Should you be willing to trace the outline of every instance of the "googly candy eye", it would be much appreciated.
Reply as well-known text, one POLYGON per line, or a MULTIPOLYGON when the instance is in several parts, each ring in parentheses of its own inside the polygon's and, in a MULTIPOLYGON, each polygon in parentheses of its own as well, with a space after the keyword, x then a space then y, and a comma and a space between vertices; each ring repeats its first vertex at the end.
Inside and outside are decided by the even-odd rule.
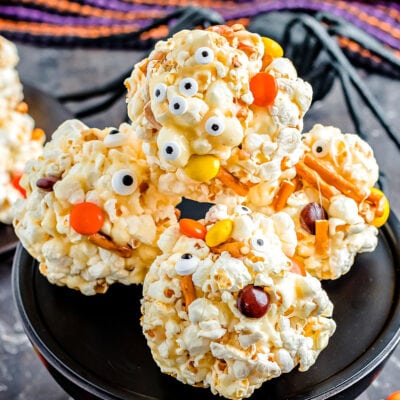
POLYGON ((251 211, 248 207, 241 205, 235 207, 235 212, 241 215, 250 214, 251 212, 251 211))
POLYGON ((176 160, 180 155, 181 153, 181 149, 179 145, 175 142, 167 142, 162 146, 161 151, 162 156, 167 160, 172 161, 176 160))
POLYGON ((224 120, 218 117, 214 116, 209 118, 206 122, 205 126, 206 130, 210 135, 214 136, 218 136, 222 134, 225 129, 225 124, 224 120))
POLYGON ((214 58, 214 54, 213 50, 208 47, 201 47, 195 51, 195 61, 200 64, 204 64, 202 65, 208 64, 212 62, 214 58))
POLYGON ((128 195, 133 193, 137 187, 137 181, 135 175, 131 171, 127 169, 123 169, 118 171, 113 174, 112 179, 112 187, 115 192, 120 195, 128 195))
POLYGON ((181 115, 186 112, 187 108, 188 107, 187 102, 183 97, 179 96, 175 96, 170 100, 169 107, 170 112, 175 115, 181 115))
POLYGON ((178 260, 175 265, 175 269, 177 273, 178 274, 182 276, 190 275, 195 272, 196 269, 199 263, 199 261, 198 257, 189 253, 184 253, 178 260))
POLYGON ((115 147, 120 146, 128 142, 129 137, 130 136, 126 134, 122 134, 119 130, 115 129, 113 129, 109 131, 107 135, 104 139, 104 144, 108 147, 115 147))
POLYGON ((324 157, 328 152, 328 145, 326 141, 324 140, 319 140, 312 145, 312 150, 313 154, 317 157, 324 157))
POLYGON ((264 238, 260 236, 256 236, 251 239, 251 244, 254 250, 259 251, 265 251, 266 247, 267 249, 267 244, 264 238))
POLYGON ((179 88, 180 92, 184 95, 190 96, 194 96, 197 93, 198 89, 198 84, 196 80, 192 78, 185 78, 180 81, 179 88))
POLYGON ((153 96, 156 102, 161 102, 165 100, 167 91, 167 86, 161 82, 154 87, 153 94, 153 96))

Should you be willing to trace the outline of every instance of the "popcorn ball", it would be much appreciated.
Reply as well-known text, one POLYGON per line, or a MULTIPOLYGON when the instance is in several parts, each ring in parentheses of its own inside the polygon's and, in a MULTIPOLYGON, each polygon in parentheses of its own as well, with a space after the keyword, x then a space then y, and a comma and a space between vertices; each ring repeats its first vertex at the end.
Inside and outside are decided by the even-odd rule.
POLYGON ((26 162, 31 158, 37 156, 42 152, 45 135, 42 129, 34 128, 35 123, 31 116, 26 112, 27 108, 26 103, 19 103, 25 105, 25 110, 21 111, 15 110, 8 110, 4 117, 0 117, 0 181, 2 188, 0 192, 0 222, 7 224, 11 224, 14 216, 12 206, 17 200, 25 197, 25 189, 20 186, 19 182, 26 162))
POLYGON ((19 61, 19 59, 16 46, 11 42, 0 35, 0 116, 3 116, 4 109, 13 109, 23 98, 23 91, 17 70, 15 68, 19 61))
POLYGON ((302 154, 300 135, 303 125, 303 116, 310 106, 312 95, 311 86, 299 78, 291 61, 282 57, 283 51, 276 42, 247 31, 240 24, 232 27, 213 26, 206 30, 183 30, 167 40, 158 42, 150 56, 137 65, 126 82, 127 90, 128 113, 138 135, 144 142, 144 148, 150 167, 162 168, 158 189, 167 194, 177 194, 198 201, 205 201, 231 205, 240 204, 247 198, 259 197, 263 193, 272 200, 273 194, 282 179, 292 179, 295 175, 294 166, 302 154))
POLYGON ((138 142, 132 139, 132 132, 129 124, 122 124, 119 129, 107 128, 103 130, 91 129, 76 119, 64 122, 55 132, 50 142, 46 144, 42 155, 28 162, 19 185, 26 190, 27 199, 18 201, 15 206, 14 226, 17 235, 28 252, 40 262, 40 271, 51 283, 67 286, 88 295, 105 292, 112 283, 119 282, 124 284, 141 283, 148 268, 159 252, 157 241, 161 232, 176 221, 175 206, 180 198, 168 197, 160 194, 152 182, 157 182, 157 177, 149 178, 150 173, 138 142))
POLYGON ((353 264, 357 253, 373 251, 377 244, 378 227, 384 224, 389 214, 389 203, 381 191, 373 187, 378 180, 379 172, 371 147, 356 134, 343 134, 339 129, 329 126, 315 125, 311 131, 303 135, 303 142, 306 149, 304 155, 296 167, 297 174, 295 179, 283 182, 271 207, 259 208, 268 214, 282 210, 290 215, 295 223, 298 240, 296 254, 304 265, 305 269, 311 274, 321 279, 335 279, 346 273, 353 264))
POLYGON ((162 254, 154 262, 144 280, 141 324, 153 356, 161 371, 175 377, 181 382, 200 387, 210 388, 213 393, 232 399, 241 399, 249 396, 266 381, 293 370, 297 365, 301 372, 309 369, 328 342, 335 329, 335 322, 331 319, 333 307, 319 281, 302 270, 293 257, 296 244, 296 236, 292 219, 286 213, 277 213, 270 217, 254 212, 244 206, 237 206, 231 213, 226 206, 218 205, 211 208, 203 221, 183 219, 175 226, 169 228, 160 236, 159 243, 162 254))

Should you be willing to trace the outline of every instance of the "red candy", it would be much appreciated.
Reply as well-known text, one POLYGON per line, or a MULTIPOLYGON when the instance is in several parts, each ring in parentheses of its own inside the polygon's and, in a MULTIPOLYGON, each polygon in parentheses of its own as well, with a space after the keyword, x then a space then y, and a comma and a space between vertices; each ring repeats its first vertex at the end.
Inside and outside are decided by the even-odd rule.
POLYGON ((260 287, 252 285, 248 285, 239 292, 239 295, 237 301, 237 306, 240 312, 247 317, 252 318, 259 318, 265 315, 269 308, 270 303, 269 300, 269 295, 260 287))
POLYGON ((206 228, 204 225, 197 221, 192 219, 188 219, 184 218, 179 221, 180 232, 189 237, 194 238, 204 239, 207 232, 206 228))
POLYGON ((11 183, 15 189, 16 189, 21 193, 24 198, 26 198, 26 191, 25 189, 21 187, 19 183, 22 176, 22 172, 21 174, 17 174, 12 177, 11 182, 11 183))
POLYGON ((250 89, 253 95, 254 99, 254 104, 258 106, 267 106, 273 103, 275 99, 278 92, 278 87, 276 81, 274 77, 268 73, 264 72, 260 72, 251 78, 250 83, 250 89))
POLYGON ((96 204, 88 202, 84 202, 75 205, 72 209, 70 215, 70 224, 73 229, 78 233, 84 235, 90 235, 98 232, 102 227, 104 223, 104 215, 102 210, 96 204))

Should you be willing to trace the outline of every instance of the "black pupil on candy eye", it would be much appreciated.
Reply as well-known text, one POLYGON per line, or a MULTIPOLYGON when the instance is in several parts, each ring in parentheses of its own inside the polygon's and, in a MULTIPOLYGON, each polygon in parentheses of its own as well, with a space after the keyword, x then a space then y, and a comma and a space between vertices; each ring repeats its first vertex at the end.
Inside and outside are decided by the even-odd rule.
POLYGON ((112 135, 117 134, 120 132, 118 130, 114 129, 110 131, 109 134, 112 135))
POLYGON ((201 55, 205 58, 208 56, 208 52, 206 51, 202 51, 201 55))
POLYGON ((248 207, 242 206, 242 210, 244 211, 248 211, 250 209, 246 208, 248 207))
POLYGON ((156 97, 158 97, 162 94, 161 93, 160 89, 156 89, 155 94, 156 97))
POLYGON ((321 153, 323 151, 323 147, 321 146, 317 146, 316 148, 316 152, 319 153, 321 153))
POLYGON ((175 110, 179 110, 180 106, 180 104, 179 103, 175 103, 174 102, 173 107, 175 110))
POLYGON ((256 241, 257 245, 262 246, 264 245, 264 240, 262 239, 257 239, 256 241))
POLYGON ((165 152, 168 154, 173 154, 174 150, 172 146, 168 146, 165 148, 165 152))
POLYGON ((182 255, 181 258, 184 259, 190 259, 192 258, 192 254, 188 253, 186 253, 182 255))
POLYGON ((188 83, 185 83, 184 87, 187 91, 188 90, 192 88, 192 84, 190 82, 186 82, 188 83))
POLYGON ((133 180, 132 176, 128 175, 125 175, 122 179, 122 183, 126 186, 131 186, 133 184, 133 180))
POLYGON ((211 129, 214 131, 218 131, 219 127, 219 125, 217 124, 212 124, 211 129))

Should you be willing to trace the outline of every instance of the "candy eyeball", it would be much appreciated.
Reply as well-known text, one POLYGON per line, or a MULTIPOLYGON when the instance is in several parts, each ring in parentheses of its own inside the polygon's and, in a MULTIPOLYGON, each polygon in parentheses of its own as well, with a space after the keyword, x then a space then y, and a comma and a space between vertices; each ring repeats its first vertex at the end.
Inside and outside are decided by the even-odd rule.
POLYGON ((212 62, 214 58, 214 54, 213 50, 208 47, 201 47, 195 51, 195 61, 200 64, 206 65, 212 62))
POLYGON ((169 161, 173 161, 177 159, 180 155, 181 153, 181 149, 179 145, 175 142, 168 142, 163 145, 161 149, 161 153, 163 158, 169 161))
POLYGON ((194 96, 198 91, 198 84, 196 80, 192 78, 185 78, 180 81, 179 88, 180 92, 184 95, 189 96, 194 96))
POLYGON ((169 107, 170 112, 175 115, 181 115, 187 111, 188 106, 187 102, 183 97, 179 96, 175 96, 170 100, 169 107))
POLYGON ((316 157, 320 157, 321 158, 328 154, 328 145, 327 141, 322 139, 315 142, 312 146, 312 152, 316 157))
POLYGON ((193 274, 195 271, 199 263, 199 261, 198 257, 189 253, 184 253, 178 260, 175 265, 175 269, 178 275, 184 276, 193 274))
POLYGON ((161 102, 165 100, 167 91, 167 86, 161 82, 154 87, 153 94, 153 96, 156 102, 161 102))
POLYGON ((218 136, 222 134, 225 129, 225 121, 221 118, 214 116, 207 119, 205 126, 206 130, 210 135, 214 136, 218 136))
POLYGON ((234 210, 237 214, 242 215, 250 214, 251 212, 251 211, 247 206, 239 205, 240 206, 236 206, 234 210))
POLYGON ((263 252, 264 251, 267 249, 267 243, 265 239, 260 235, 257 235, 251 239, 251 245, 254 250, 263 252))
POLYGON ((112 187, 115 192, 120 195, 129 195, 133 193, 137 187, 137 180, 134 174, 130 170, 126 169, 122 169, 114 173, 112 177, 112 187))
POLYGON ((109 131, 107 135, 104 139, 104 144, 108 147, 115 147, 120 146, 128 142, 129 138, 129 135, 121 133, 118 129, 113 129, 109 131))

